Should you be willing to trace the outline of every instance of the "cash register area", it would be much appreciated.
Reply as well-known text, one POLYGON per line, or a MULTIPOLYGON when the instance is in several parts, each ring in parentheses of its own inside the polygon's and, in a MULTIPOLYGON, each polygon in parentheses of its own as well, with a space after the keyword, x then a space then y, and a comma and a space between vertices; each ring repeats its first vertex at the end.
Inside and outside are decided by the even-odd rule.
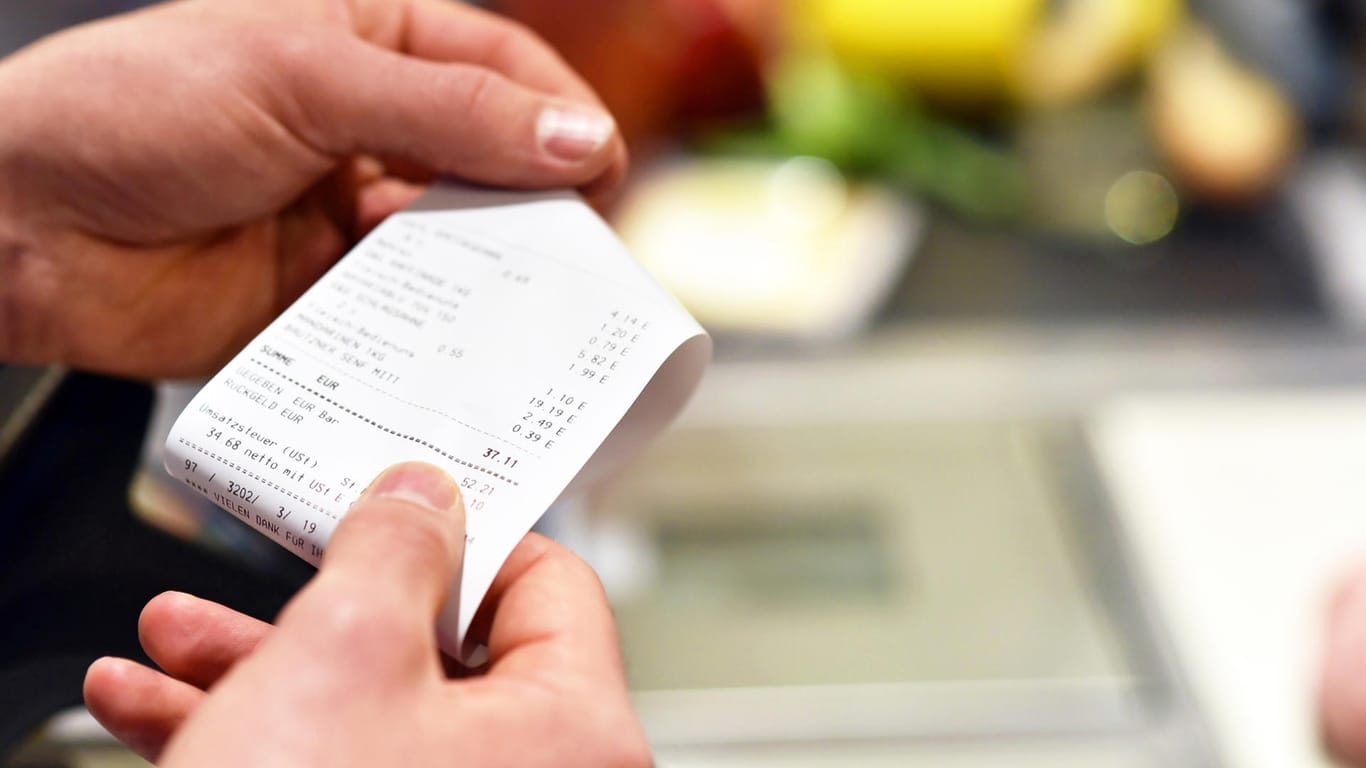
MULTIPOLYGON (((661 766, 983 766, 1308 768, 1333 764, 1318 744, 1314 706, 1327 604, 1340 577, 1366 556, 1366 23, 1360 4, 1287 0, 995 0, 969 3, 745 0, 603 1, 576 15, 561 0, 509 0, 496 6, 542 32, 603 94, 636 149, 632 181, 609 219, 635 254, 715 336, 718 354, 697 395, 671 431, 594 491, 560 501, 540 525, 596 566, 613 600, 635 699, 661 766)), ((126 382, 57 369, 0 369, 0 761, 18 767, 139 765, 80 709, 79 676, 98 654, 136 655, 135 616, 143 601, 166 587, 194 591, 268 618, 309 575, 305 565, 225 515, 182 493, 157 467, 156 436, 194 388, 126 382)), ((126 3, 0 1, 0 51, 126 3)))

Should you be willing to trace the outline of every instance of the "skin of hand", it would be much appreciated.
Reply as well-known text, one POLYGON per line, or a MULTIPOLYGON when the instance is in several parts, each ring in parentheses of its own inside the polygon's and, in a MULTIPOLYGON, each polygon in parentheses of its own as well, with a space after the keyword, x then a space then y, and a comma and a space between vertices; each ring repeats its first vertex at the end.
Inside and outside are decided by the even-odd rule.
POLYGON ((323 766, 428 765, 633 768, 651 765, 648 745, 630 703, 609 607, 597 577, 586 564, 550 540, 531 534, 518 546, 498 576, 487 599, 489 663, 484 675, 448 678, 436 646, 434 621, 454 574, 459 573, 465 544, 463 506, 456 483, 434 466, 411 462, 393 467, 378 478, 342 520, 331 539, 318 575, 286 606, 274 627, 210 602, 179 593, 162 594, 147 604, 138 626, 144 648, 165 673, 123 659, 103 658, 91 665, 85 681, 86 704, 103 725, 144 756, 164 766, 323 766))
POLYGON ((1320 726, 1327 749, 1346 765, 1366 767, 1366 566, 1357 567, 1356 573, 1344 581, 1331 605, 1320 692, 1320 726))
POLYGON ((329 267, 361 234, 409 202, 437 173, 507 187, 579 187, 596 203, 611 193, 626 172, 626 147, 590 89, 540 39, 506 19, 451 0, 182 0, 58 33, 0 62, 0 350, 0 360, 36 364, 56 363, 134 377, 186 377, 212 373, 329 267))

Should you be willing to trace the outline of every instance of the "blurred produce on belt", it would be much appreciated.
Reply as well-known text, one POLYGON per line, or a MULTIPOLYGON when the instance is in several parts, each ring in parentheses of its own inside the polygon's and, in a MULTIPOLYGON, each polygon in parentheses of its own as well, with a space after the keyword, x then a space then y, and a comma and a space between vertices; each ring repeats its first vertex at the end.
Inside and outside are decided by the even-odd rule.
POLYGON ((1231 202, 1260 196, 1272 189, 1292 159, 1300 142, 1301 124, 1291 102, 1271 81, 1237 61, 1205 26, 1191 22, 1169 36, 1152 60, 1149 78, 1148 107, 1155 140, 1187 189, 1196 195, 1231 202))
POLYGON ((1280 188, 1306 150, 1359 150, 1366 128, 1366 3, 1359 0, 574 0, 495 0, 496 7, 541 34, 596 86, 630 141, 638 172, 615 213, 616 225, 641 260, 714 331, 818 341, 857 333, 877 316, 943 217, 1017 239, 1077 243, 1100 260, 1131 272, 1159 263, 1151 244, 1221 216, 1272 216, 1280 188))
POLYGON ((763 110, 763 70, 776 53, 783 16, 779 4, 764 0, 500 0, 495 9, 526 24, 546 39, 595 87, 614 114, 626 136, 637 144, 712 120, 758 114, 763 110))
POLYGON ((639 155, 683 143, 707 153, 822 157, 848 173, 878 179, 966 217, 994 222, 1032 222, 1030 165, 1020 126, 1038 126, 1037 114, 1121 101, 1134 104, 1151 167, 1139 168, 1168 178, 1184 203, 1244 204, 1270 192, 1290 167, 1307 134, 1359 135, 1363 65, 1362 4, 1347 0, 869 0, 502 0, 496 7, 541 33, 600 90, 639 155))

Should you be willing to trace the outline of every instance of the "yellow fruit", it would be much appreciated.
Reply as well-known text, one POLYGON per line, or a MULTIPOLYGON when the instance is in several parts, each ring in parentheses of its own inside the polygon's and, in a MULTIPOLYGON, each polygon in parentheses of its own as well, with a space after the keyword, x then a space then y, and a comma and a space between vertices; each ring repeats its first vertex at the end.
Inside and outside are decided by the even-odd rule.
POLYGON ((1045 4, 1044 0, 806 0, 798 5, 806 28, 842 58, 855 65, 874 68, 910 82, 935 95, 969 101, 992 97, 1001 92, 1021 42, 1031 33, 1045 4))
POLYGON ((850 63, 888 73, 933 97, 962 102, 984 102, 1009 97, 1030 103, 1056 103, 1085 97, 1137 68, 1182 14, 1184 0, 821 0, 797 0, 799 29, 850 63))

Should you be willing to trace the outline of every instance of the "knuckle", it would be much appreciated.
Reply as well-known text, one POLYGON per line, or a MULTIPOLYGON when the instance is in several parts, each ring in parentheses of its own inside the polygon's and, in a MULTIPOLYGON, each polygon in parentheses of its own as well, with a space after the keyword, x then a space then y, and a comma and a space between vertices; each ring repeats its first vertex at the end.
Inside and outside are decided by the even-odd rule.
POLYGON ((336 123, 338 115, 333 99, 327 98, 335 75, 329 71, 329 62, 335 62, 347 49, 347 42, 328 32, 300 29, 284 25, 252 25, 240 32, 241 78, 252 91, 264 97, 269 111, 294 132, 315 145, 326 145, 327 132, 322 127, 336 123))
POLYGON ((257 62, 276 74, 305 73, 318 58, 323 38, 315 34, 291 34, 279 29, 268 27, 257 27, 244 31, 240 42, 249 61, 257 62))
POLYGON ((288 614, 288 620, 307 625, 313 637, 322 645, 344 653, 351 658, 368 662, 392 657, 394 650, 404 646, 407 633, 407 617, 391 603, 337 589, 320 589, 315 590, 309 601, 292 606, 288 614))
MULTIPOLYGON (((452 100, 466 115, 480 115, 497 108, 497 100, 502 78, 491 70, 475 66, 465 66, 454 70, 453 87, 456 95, 452 100)), ((489 114, 499 113, 495 111, 489 114)))

